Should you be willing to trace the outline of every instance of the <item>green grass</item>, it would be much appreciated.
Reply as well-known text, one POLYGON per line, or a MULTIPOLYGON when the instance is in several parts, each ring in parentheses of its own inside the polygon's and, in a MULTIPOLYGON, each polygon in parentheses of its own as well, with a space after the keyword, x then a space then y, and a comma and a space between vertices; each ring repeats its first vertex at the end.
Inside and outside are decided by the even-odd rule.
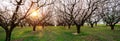
MULTIPOLYGON (((61 26, 56 27, 52 26, 49 26, 42 30, 38 30, 34 32, 33 32, 31 27, 27 27, 21 28, 19 27, 15 28, 13 32, 12 31, 12 36, 11 37, 12 41, 120 41, 120 25, 116 25, 115 30, 114 31, 110 30, 110 27, 103 25, 99 25, 93 28, 88 27, 90 26, 84 26, 81 28, 81 32, 79 35, 75 35, 71 34, 76 32, 76 27, 74 26, 71 27, 71 29, 67 29, 61 26)), ((0 41, 4 41, 5 39, 5 33, 3 29, 1 27, 0 30, 0 41)))

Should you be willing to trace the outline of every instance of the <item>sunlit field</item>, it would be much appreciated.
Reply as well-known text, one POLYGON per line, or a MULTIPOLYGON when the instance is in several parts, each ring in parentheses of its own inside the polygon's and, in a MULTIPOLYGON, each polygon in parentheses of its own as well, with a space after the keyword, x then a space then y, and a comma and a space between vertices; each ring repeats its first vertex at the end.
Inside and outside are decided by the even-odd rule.
MULTIPOLYGON (((12 31, 11 41, 120 41, 120 25, 116 25, 115 28, 116 29, 112 31, 110 28, 110 27, 103 25, 99 25, 97 26, 93 28, 92 28, 88 26, 83 26, 81 29, 81 33, 77 35, 71 34, 76 32, 76 30, 75 26, 72 26, 71 29, 66 29, 65 27, 61 26, 56 27, 52 26, 49 26, 43 29, 39 27, 38 26, 37 31, 32 31, 32 27, 22 27, 24 28, 19 27, 15 28, 13 32, 12 31)), ((0 29, 0 41, 5 41, 5 33, 3 29, 1 27, 0 29)))

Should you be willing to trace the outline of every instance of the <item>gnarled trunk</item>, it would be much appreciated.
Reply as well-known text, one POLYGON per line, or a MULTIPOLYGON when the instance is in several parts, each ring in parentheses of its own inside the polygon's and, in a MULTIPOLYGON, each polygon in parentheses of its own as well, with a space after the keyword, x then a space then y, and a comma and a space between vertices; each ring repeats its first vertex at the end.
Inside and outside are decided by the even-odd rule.
POLYGON ((36 25, 33 26, 33 31, 36 31, 36 25))
POLYGON ((77 29, 77 33, 80 33, 80 30, 81 26, 80 25, 76 25, 77 29))
POLYGON ((5 29, 6 35, 6 40, 4 41, 10 41, 11 40, 11 36, 13 29, 17 26, 13 24, 14 25, 11 25, 9 29, 5 29))
POLYGON ((71 24, 68 24, 68 29, 72 28, 71 27, 71 24))
POLYGON ((6 35, 6 40, 4 41, 10 41, 11 40, 11 36, 12 32, 15 27, 15 25, 11 25, 10 28, 11 29, 5 29, 6 35))
POLYGON ((84 22, 80 25, 83 26, 84 26, 84 22))
POLYGON ((93 29, 94 25, 95 24, 90 24, 93 29))
POLYGON ((110 25, 112 31, 113 29, 114 31, 114 26, 116 25, 110 25))
POLYGON ((6 31, 6 40, 4 41, 10 41, 11 40, 11 36, 12 30, 11 31, 7 30, 6 31))

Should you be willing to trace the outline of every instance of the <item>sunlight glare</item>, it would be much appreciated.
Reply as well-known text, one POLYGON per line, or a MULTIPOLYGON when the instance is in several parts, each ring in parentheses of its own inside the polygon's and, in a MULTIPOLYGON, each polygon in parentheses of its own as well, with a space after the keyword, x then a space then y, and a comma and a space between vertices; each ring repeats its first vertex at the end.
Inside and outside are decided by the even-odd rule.
POLYGON ((35 10, 31 15, 31 16, 36 17, 38 14, 35 10))

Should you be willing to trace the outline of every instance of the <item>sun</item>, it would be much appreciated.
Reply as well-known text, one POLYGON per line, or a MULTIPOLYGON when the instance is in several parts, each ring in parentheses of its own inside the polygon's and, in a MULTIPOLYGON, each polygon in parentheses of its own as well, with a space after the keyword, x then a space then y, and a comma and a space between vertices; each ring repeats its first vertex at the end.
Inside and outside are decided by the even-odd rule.
POLYGON ((34 12, 32 12, 31 16, 36 17, 34 16, 38 16, 38 14, 35 10, 34 12))
POLYGON ((35 10, 33 9, 30 14, 30 18, 37 19, 40 17, 39 10, 35 10))

